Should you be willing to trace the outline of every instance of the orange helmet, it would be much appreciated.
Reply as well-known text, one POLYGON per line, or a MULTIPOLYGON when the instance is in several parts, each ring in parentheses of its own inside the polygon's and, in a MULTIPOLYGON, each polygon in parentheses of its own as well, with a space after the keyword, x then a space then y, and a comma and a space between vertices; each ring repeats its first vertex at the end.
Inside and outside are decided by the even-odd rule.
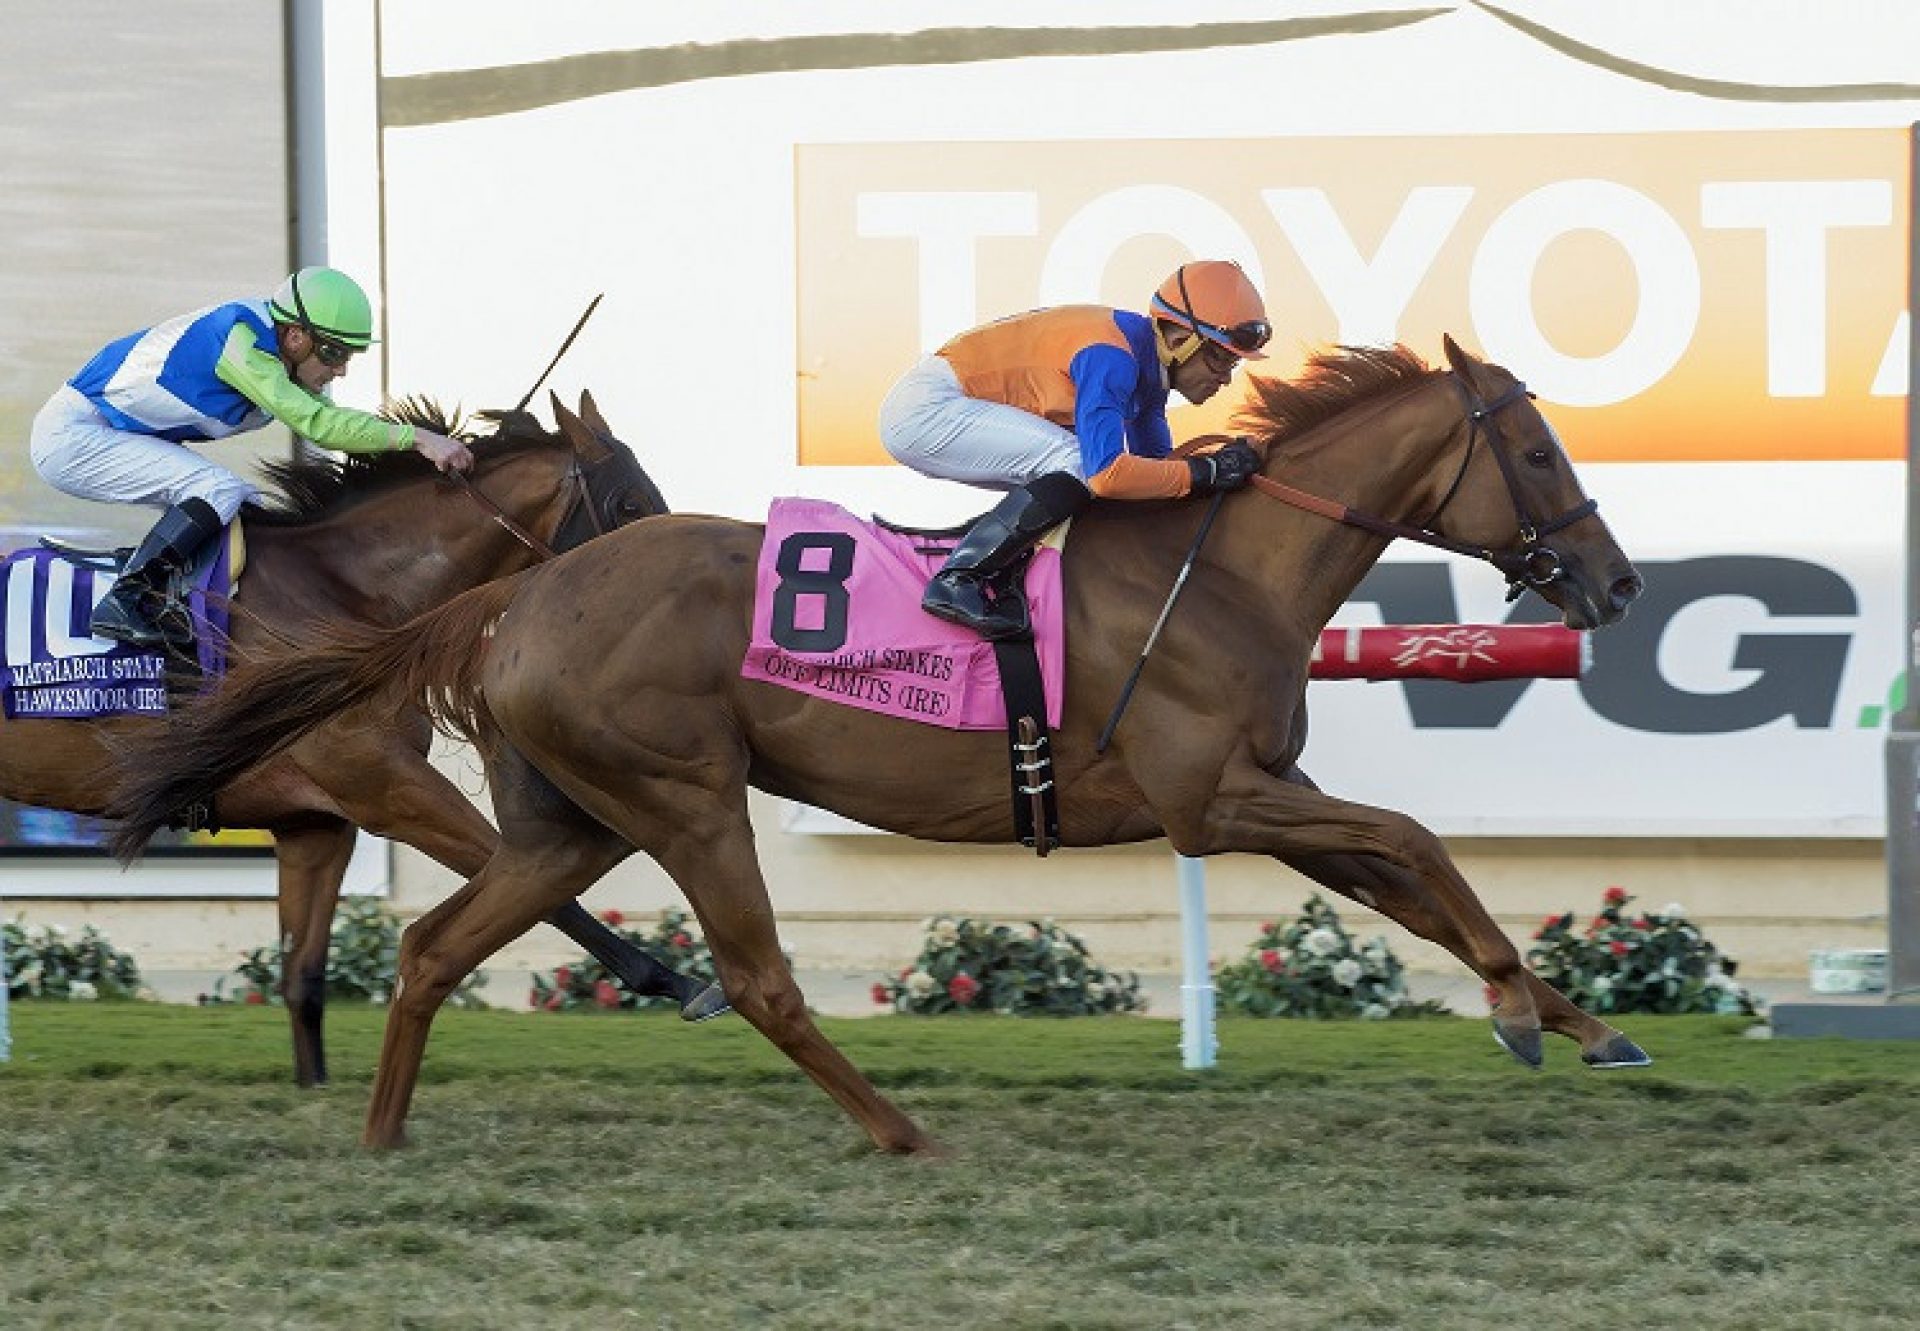
POLYGON ((1150 304, 1153 317, 1187 328, 1244 359, 1265 359, 1262 349, 1272 334, 1260 294, 1238 265, 1228 261, 1208 260, 1184 264, 1162 283, 1150 304))

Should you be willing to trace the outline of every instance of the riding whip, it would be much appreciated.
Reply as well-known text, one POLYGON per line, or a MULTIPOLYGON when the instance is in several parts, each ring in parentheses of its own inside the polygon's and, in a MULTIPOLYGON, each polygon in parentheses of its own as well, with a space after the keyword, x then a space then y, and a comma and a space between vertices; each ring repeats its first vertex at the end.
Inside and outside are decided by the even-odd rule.
POLYGON ((1095 745, 1096 753, 1104 753, 1128 704, 1150 654, 1190 573, 1227 492, 1216 491, 1160 613, 1122 690, 1112 713, 1095 745))
POLYGON ((576 339, 599 304, 604 297, 603 293, 595 296, 538 379, 517 404, 514 410, 516 414, 525 410, 531 399, 544 384, 551 373, 576 339))

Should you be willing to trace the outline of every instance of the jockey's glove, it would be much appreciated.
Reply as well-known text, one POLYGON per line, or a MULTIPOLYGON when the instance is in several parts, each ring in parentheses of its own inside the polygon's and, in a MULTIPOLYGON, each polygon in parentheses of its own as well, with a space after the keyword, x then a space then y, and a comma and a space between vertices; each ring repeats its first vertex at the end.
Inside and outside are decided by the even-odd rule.
POLYGON ((1214 451, 1189 457, 1185 460, 1190 471, 1190 494, 1204 495, 1241 488, 1259 469, 1260 455, 1244 440, 1235 440, 1214 451))

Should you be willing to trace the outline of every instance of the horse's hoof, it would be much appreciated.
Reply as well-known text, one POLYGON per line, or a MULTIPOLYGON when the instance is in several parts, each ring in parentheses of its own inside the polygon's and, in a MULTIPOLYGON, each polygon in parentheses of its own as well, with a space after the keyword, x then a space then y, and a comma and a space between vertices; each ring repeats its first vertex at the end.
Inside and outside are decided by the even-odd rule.
POLYGON ((1504 1028, 1497 1020, 1493 1027, 1493 1037, 1499 1045, 1515 1058, 1529 1068, 1538 1070, 1543 1064, 1542 1036, 1539 1027, 1518 1027, 1504 1028))
POLYGON ((1585 1064, 1596 1069, 1610 1069, 1644 1067, 1652 1065, 1652 1057, 1623 1034, 1616 1033, 1600 1050, 1589 1052, 1583 1050, 1582 1059, 1585 1064))
POLYGON ((705 988, 682 1006, 680 1014, 683 1020, 693 1023, 703 1022, 726 1014, 732 1010, 721 985, 716 982, 708 984, 705 988))

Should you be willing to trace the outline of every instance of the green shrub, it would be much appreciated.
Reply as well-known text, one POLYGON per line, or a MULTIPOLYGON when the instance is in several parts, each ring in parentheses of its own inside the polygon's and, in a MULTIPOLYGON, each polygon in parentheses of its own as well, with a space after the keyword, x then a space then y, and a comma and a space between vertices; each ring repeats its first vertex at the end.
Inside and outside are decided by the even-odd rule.
POLYGON ((0 925, 9 998, 17 999, 41 998, 71 1000, 152 998, 141 989, 138 965, 130 955, 120 952, 92 924, 83 927, 77 940, 70 940, 66 929, 59 925, 26 925, 21 917, 0 925))
MULTIPOLYGON (((329 999, 360 1000, 381 1004, 387 1002, 395 984, 402 920, 379 898, 355 895, 341 897, 331 923, 325 988, 329 999)), ((284 941, 251 950, 236 969, 235 1002, 279 1004, 284 961, 284 941)), ((458 1008, 485 1006, 475 991, 486 983, 483 973, 470 974, 445 1001, 458 1008)), ((218 1003, 224 1001, 218 984, 214 995, 203 997, 202 1002, 218 1003)))
POLYGON ((1414 1002, 1406 990, 1403 965, 1381 937, 1358 947, 1332 908, 1316 893, 1304 903, 1301 914, 1290 923, 1266 922, 1241 961, 1221 967, 1215 976, 1216 1002, 1219 1009, 1263 1017, 1382 1019, 1445 1013, 1444 1005, 1433 1001, 1414 1002))
MULTIPOLYGON (((606 968, 590 957, 584 957, 548 972, 534 974, 528 1004, 537 1010, 560 1011, 590 1008, 634 1010, 653 1007, 678 1007, 677 1000, 664 996, 640 997, 628 992, 606 968)), ((599 919, 619 936, 644 949, 676 971, 708 983, 718 978, 714 963, 705 941, 691 931, 687 914, 677 909, 663 910, 652 933, 623 928, 624 916, 617 910, 604 911, 599 919)))
POLYGON ((1738 964, 1722 955, 1685 916, 1682 906, 1670 903, 1661 913, 1640 913, 1628 919, 1626 907, 1634 898, 1618 886, 1604 889, 1601 910, 1580 933, 1575 931, 1573 912, 1547 918, 1526 955, 1529 967, 1573 1002, 1592 1013, 1696 1013, 1755 1014, 1760 1002, 1733 978, 1738 964))
POLYGON ((1012 925, 938 915, 926 921, 919 956, 894 977, 874 984, 872 999, 901 1013, 925 1015, 957 1011, 989 1011, 1005 1015, 1071 1016, 1146 1011, 1135 973, 1110 971, 1092 960, 1081 940, 1047 920, 1012 925))

